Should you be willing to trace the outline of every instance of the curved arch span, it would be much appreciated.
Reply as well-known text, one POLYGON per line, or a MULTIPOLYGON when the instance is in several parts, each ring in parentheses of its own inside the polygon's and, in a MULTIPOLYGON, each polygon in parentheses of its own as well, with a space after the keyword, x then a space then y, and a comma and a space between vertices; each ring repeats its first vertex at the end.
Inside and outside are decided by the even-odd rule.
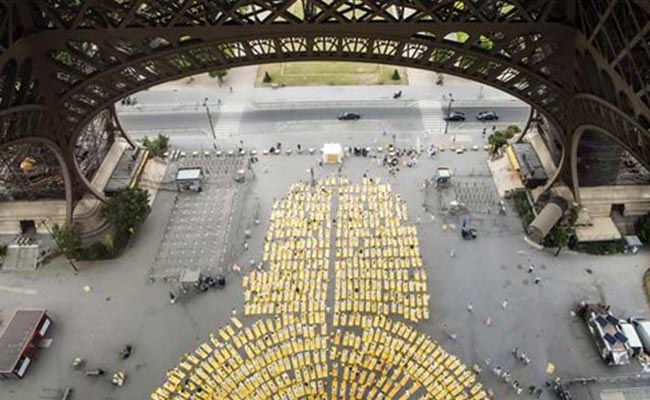
POLYGON ((321 32, 317 35, 280 36, 262 39, 256 38, 239 38, 235 40, 202 42, 178 48, 172 47, 109 69, 91 76, 82 84, 68 90, 62 100, 62 109, 67 111, 67 123, 75 133, 81 130, 99 111, 108 107, 123 97, 163 83, 216 69, 281 62, 327 60, 377 63, 415 68, 445 73, 480 82, 504 91, 535 107, 557 126, 562 126, 565 118, 565 92, 547 77, 509 59, 484 50, 440 39, 407 38, 378 33, 374 36, 332 34, 326 37, 321 32), (102 98, 94 92, 97 87, 108 88, 102 98))
POLYGON ((603 128, 592 124, 585 124, 579 126, 573 130, 571 137, 571 154, 570 161, 571 176, 574 195, 576 203, 581 204, 578 168, 578 150, 581 139, 585 132, 593 132, 602 135, 615 142, 625 150, 633 154, 633 153, 625 143, 620 138, 603 128))
POLYGON ((574 96, 569 103, 572 116, 572 125, 569 131, 576 132, 582 125, 597 126, 622 147, 636 158, 646 168, 650 170, 650 132, 634 119, 624 113, 616 106, 592 94, 581 93, 574 96))

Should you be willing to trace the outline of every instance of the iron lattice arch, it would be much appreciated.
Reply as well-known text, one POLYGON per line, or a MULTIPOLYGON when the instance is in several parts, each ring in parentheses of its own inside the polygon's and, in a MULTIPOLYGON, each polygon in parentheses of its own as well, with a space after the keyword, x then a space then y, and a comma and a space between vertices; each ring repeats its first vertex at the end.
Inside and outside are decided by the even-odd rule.
MULTIPOLYGON (((164 82, 215 69, 282 61, 313 60, 344 60, 394 64, 438 71, 472 79, 499 88, 533 105, 558 134, 552 139, 563 144, 563 165, 576 167, 571 150, 573 133, 593 123, 646 166, 650 168, 650 48, 650 5, 643 0, 408 0, 397 1, 287 0, 0 0, 0 147, 31 138, 49 138, 65 157, 64 169, 72 169, 71 186, 87 186, 92 171, 86 168, 91 153, 75 149, 94 118, 124 96, 164 82)), ((95 147, 106 148, 96 139, 95 147)))

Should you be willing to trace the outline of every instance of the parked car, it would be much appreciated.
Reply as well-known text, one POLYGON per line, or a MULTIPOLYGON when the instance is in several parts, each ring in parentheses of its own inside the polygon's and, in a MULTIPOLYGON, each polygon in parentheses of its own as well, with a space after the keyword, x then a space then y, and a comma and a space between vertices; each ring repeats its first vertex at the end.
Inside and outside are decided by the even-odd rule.
POLYGON ((466 119, 465 113, 457 111, 452 111, 452 112, 445 116, 444 119, 446 121, 454 121, 458 122, 461 121, 465 121, 466 119))
POLYGON ((361 115, 351 112, 342 112, 338 117, 338 119, 342 121, 347 120, 357 120, 361 119, 361 115))
POLYGON ((495 121, 499 119, 499 117, 497 113, 493 111, 485 111, 479 113, 476 118, 480 121, 484 122, 485 121, 495 121))

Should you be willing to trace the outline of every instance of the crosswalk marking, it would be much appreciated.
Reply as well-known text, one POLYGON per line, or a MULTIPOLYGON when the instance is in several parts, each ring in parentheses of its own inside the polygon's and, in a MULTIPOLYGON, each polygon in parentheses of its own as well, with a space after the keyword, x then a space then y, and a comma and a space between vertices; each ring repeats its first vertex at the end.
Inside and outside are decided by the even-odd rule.
POLYGON ((217 138, 233 137, 238 135, 243 111, 244 111, 244 106, 227 106, 225 107, 221 107, 215 115, 214 124, 215 134, 217 138))
POLYGON ((427 100, 422 100, 417 103, 420 109, 424 129, 427 135, 438 135, 444 133, 445 123, 440 103, 439 101, 427 100))

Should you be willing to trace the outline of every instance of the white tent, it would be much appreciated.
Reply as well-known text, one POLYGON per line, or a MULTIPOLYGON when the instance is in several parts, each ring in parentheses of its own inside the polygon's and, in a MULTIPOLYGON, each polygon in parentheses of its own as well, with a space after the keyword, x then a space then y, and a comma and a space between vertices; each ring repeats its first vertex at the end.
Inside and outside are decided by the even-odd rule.
POLYGON ((322 148, 323 154, 323 163, 328 163, 332 164, 337 163, 342 163, 344 156, 344 151, 342 146, 338 143, 325 143, 322 148))

